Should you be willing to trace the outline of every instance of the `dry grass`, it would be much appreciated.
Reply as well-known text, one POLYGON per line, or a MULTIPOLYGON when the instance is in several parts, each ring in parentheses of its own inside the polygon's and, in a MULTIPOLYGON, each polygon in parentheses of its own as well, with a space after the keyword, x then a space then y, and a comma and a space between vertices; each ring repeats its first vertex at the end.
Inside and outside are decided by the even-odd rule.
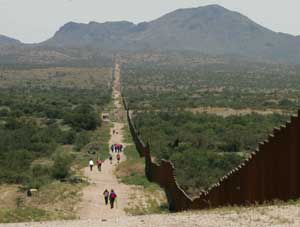
POLYGON ((23 197, 24 201, 24 205, 29 207, 33 207, 44 210, 51 213, 55 216, 58 215, 64 219, 68 219, 75 218, 74 213, 76 205, 79 200, 81 196, 81 189, 86 185, 83 183, 79 184, 75 184, 56 182, 51 183, 51 184, 43 186, 38 192, 31 197, 23 197))
POLYGON ((143 215, 150 214, 167 213, 169 212, 167 207, 167 203, 166 198, 163 191, 158 188, 150 188, 136 187, 134 192, 130 195, 130 202, 127 208, 125 208, 126 213, 130 215, 143 215))
POLYGON ((129 204, 125 210, 127 214, 132 215, 141 215, 159 213, 167 212, 167 203, 165 194, 162 189, 157 186, 157 185, 150 182, 146 179, 145 172, 145 168, 144 159, 139 157, 137 152, 133 146, 128 146, 125 150, 127 156, 127 160, 119 164, 116 170, 116 175, 123 183, 128 184, 134 186, 134 190, 130 195, 129 204))
POLYGON ((76 209, 76 205, 80 197, 80 192, 85 183, 75 184, 56 182, 40 187, 40 190, 34 193, 32 197, 27 197, 26 192, 22 192, 18 190, 18 186, 14 185, 5 185, 0 187, 1 198, 0 215, 0 223, 33 221, 64 220, 75 219, 74 210, 76 209))
POLYGON ((129 176, 133 173, 134 173, 137 175, 144 175, 144 165, 142 162, 138 161, 126 161, 121 163, 120 163, 117 168, 116 175, 117 177, 122 179, 123 178, 129 176))
POLYGON ((5 185, 0 185, 0 209, 7 208, 16 208, 16 202, 17 198, 22 194, 19 191, 19 186, 17 185, 11 185, 3 184, 5 185))

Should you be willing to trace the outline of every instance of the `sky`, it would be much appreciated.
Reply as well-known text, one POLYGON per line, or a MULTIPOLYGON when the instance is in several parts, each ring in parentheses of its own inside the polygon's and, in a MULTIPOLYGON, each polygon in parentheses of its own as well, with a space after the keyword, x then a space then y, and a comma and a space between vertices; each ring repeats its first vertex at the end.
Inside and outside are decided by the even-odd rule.
POLYGON ((274 31, 289 33, 295 35, 300 35, 300 13, 299 15, 300 4, 300 0, 200 0, 0 0, 0 34, 15 38, 27 43, 34 43, 43 41, 53 36, 56 31, 64 24, 71 21, 85 23, 92 21, 102 22, 126 20, 136 23, 153 20, 165 14, 180 8, 186 8, 203 6, 211 4, 218 4, 228 9, 239 12, 247 16, 256 22, 274 31))

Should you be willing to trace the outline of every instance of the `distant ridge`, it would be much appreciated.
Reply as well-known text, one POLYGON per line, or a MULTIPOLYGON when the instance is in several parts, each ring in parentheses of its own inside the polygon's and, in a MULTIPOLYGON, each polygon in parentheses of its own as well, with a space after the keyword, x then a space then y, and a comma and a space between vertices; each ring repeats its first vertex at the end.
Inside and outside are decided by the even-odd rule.
POLYGON ((57 31, 53 37, 39 44, 24 44, 15 39, 0 35, 0 62, 8 62, 12 63, 20 61, 20 56, 22 62, 26 62, 34 56, 35 62, 40 55, 42 59, 37 62, 59 62, 63 59, 69 61, 75 58, 78 60, 83 58, 87 62, 92 58, 105 54, 109 56, 113 53, 152 52, 191 52, 209 56, 220 56, 256 62, 271 63, 279 63, 300 65, 300 37, 273 31, 258 24, 247 17, 237 12, 231 11, 219 5, 209 5, 204 7, 179 9, 165 15, 153 21, 136 24, 126 21, 98 23, 99 22, 91 22, 87 24, 81 23, 70 22, 64 25, 57 31))
POLYGON ((20 44, 22 43, 18 40, 2 35, 0 35, 0 45, 13 45, 20 44))
POLYGON ((128 21, 102 23, 92 22, 88 24, 82 24, 71 22, 61 27, 52 38, 41 44, 42 45, 61 47, 82 47, 86 46, 99 48, 111 51, 146 51, 165 50, 196 51, 207 54, 218 55, 233 55, 251 58, 258 60, 279 61, 277 62, 300 64, 300 37, 281 33, 274 32, 256 23, 239 13, 228 10, 218 5, 209 5, 204 7, 184 9, 179 9, 155 20, 148 22, 141 23, 136 25, 128 21))
POLYGON ((70 22, 61 27, 54 37, 41 44, 45 45, 63 47, 93 46, 102 47, 106 49, 116 49, 121 48, 120 44, 122 43, 123 36, 126 34, 130 34, 131 30, 136 26, 132 23, 124 21, 120 22, 109 22, 103 23, 91 22, 88 24, 70 22))

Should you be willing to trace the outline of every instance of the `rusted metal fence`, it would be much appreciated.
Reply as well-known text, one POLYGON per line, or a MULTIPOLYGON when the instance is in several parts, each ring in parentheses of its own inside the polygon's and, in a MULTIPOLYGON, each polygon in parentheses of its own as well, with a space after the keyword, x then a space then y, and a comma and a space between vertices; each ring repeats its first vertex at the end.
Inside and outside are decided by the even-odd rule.
POLYGON ((269 135, 268 139, 259 145, 258 149, 252 153, 250 157, 242 164, 228 173, 227 175, 223 177, 213 186, 196 198, 190 198, 178 184, 174 175, 174 167, 170 161, 162 160, 159 165, 152 161, 149 144, 145 144, 141 139, 134 125, 124 98, 123 99, 124 106, 127 112, 127 118, 131 134, 137 150, 141 157, 145 157, 145 169, 146 175, 149 181, 159 184, 165 190, 170 210, 177 211, 208 208, 231 205, 247 205, 269 201, 277 199, 285 201, 300 198, 300 110, 297 116, 292 116, 291 121, 286 123, 286 125, 274 129, 273 134, 269 135))

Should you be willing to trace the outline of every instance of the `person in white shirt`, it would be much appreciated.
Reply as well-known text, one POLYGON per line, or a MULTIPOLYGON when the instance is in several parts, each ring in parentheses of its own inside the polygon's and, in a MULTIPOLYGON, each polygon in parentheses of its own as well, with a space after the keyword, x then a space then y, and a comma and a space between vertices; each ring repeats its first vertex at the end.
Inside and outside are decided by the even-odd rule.
POLYGON ((94 163, 92 159, 91 158, 89 162, 90 170, 91 172, 93 169, 94 163))

